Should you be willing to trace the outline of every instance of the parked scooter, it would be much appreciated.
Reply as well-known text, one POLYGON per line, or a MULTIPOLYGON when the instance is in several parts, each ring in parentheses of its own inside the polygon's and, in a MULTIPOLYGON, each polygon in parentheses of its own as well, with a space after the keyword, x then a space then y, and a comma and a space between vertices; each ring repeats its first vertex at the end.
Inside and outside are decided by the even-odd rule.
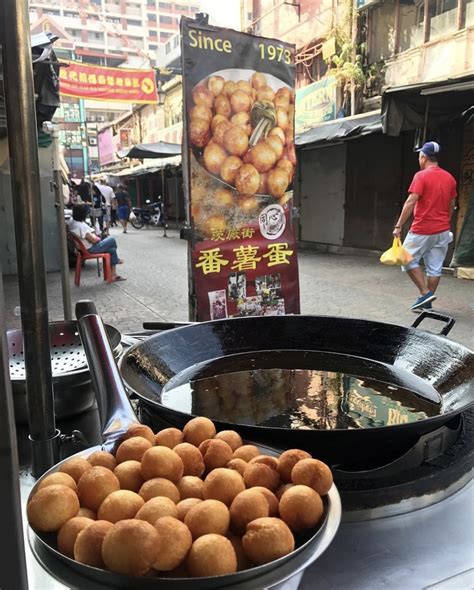
POLYGON ((153 225, 156 226, 165 225, 165 221, 163 213, 163 204, 161 200, 154 203, 147 199, 145 208, 132 207, 133 215, 130 216, 130 224, 136 229, 141 229, 145 226, 153 225))

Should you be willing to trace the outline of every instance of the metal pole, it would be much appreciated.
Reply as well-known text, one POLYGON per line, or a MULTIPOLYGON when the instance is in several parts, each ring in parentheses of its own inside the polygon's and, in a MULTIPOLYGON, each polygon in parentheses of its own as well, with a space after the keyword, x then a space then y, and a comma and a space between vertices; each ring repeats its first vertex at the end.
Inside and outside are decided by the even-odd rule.
POLYGON ((177 167, 175 167, 175 211, 176 229, 178 229, 179 217, 179 208, 178 187, 178 180, 177 167))
POLYGON ((39 164, 31 50, 27 0, 2 0, 1 6, 0 21, 4 23, 3 63, 5 96, 11 168, 12 187, 23 335, 30 437, 32 443, 33 475, 39 476, 58 461, 57 436, 55 426, 54 405, 50 349, 45 264, 44 259, 39 164))
POLYGON ((0 519, 2 523, 0 535, 0 542, 2 549, 2 561, 3 565, 0 569, 0 587, 24 590, 28 588, 22 524, 17 444, 12 392, 10 382, 7 347, 4 322, 5 310, 3 295, 2 273, 0 267, 0 471, 2 475, 0 479, 0 496, 2 500, 0 506, 0 519))
POLYGON ((44 130, 50 133, 52 140, 53 172, 54 190, 56 200, 55 204, 57 216, 61 272, 62 296, 63 301, 64 319, 67 321, 72 320, 71 299, 71 292, 69 276, 69 261, 68 256, 66 227, 64 213, 64 200, 61 188, 62 186, 62 179, 60 162, 59 141, 59 126, 48 123, 43 124, 44 130))

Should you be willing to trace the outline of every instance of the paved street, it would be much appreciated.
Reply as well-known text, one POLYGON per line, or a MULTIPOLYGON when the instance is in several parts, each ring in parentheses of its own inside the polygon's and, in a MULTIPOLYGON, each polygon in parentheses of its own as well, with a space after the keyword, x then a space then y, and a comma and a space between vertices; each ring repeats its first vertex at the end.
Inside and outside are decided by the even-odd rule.
MULTIPOLYGON (((111 230, 119 242, 119 255, 125 259, 125 264, 119 268, 121 273, 129 279, 125 282, 108 285, 98 278, 95 263, 89 261, 82 273, 81 287, 73 286, 73 270, 71 276, 73 301, 86 298, 94 300, 104 319, 123 331, 139 330, 143 321, 152 319, 169 320, 187 320, 186 242, 180 240, 176 232, 169 232, 169 239, 162 238, 162 230, 132 230, 126 235, 115 229, 111 230)), ((382 266, 376 258, 331 255, 304 251, 299 254, 302 313, 364 318, 408 326, 417 316, 408 310, 416 295, 414 288, 398 268, 382 266)), ((457 322, 450 335, 452 339, 474 349, 474 285, 471 281, 457 280, 450 276, 443 276, 434 310, 453 316, 457 322)), ((48 274, 48 289, 51 320, 61 319, 62 306, 59 273, 48 274)), ((13 277, 5 277, 7 324, 9 328, 19 326, 19 318, 12 312, 19 303, 16 281, 13 277)), ((425 325, 434 331, 438 328, 438 322, 429 322, 425 325)))

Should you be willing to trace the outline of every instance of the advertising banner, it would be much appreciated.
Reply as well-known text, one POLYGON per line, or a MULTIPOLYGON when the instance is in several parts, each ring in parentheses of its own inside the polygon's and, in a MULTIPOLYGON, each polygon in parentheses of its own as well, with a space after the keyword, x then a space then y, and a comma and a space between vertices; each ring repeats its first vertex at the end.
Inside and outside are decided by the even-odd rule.
POLYGON ((186 183, 191 226, 190 257, 190 299, 193 319, 200 321, 230 317, 300 313, 297 256, 292 216, 293 200, 293 183, 296 161, 294 145, 294 46, 279 41, 200 24, 190 18, 181 20, 185 115, 183 140, 186 165, 183 171, 186 183))
POLYGON ((337 111, 337 90, 338 86, 336 78, 332 76, 313 83, 296 91, 296 113, 295 124, 296 132, 298 133, 311 128, 320 123, 335 119, 337 111))
POLYGON ((68 96, 94 100, 129 102, 138 104, 157 103, 157 90, 154 70, 141 70, 104 67, 68 61, 69 66, 60 68, 60 94, 68 96))

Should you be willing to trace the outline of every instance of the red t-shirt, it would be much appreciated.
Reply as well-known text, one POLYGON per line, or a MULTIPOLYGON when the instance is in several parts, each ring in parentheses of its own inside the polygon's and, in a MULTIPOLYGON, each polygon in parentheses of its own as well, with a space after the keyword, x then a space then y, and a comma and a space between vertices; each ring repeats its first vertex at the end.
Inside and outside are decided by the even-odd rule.
POLYGON ((453 176, 448 172, 438 166, 433 166, 416 173, 409 188, 409 193, 414 193, 420 196, 414 207, 413 220, 410 230, 414 233, 424 235, 430 235, 450 230, 450 201, 456 197, 456 182, 453 176))

